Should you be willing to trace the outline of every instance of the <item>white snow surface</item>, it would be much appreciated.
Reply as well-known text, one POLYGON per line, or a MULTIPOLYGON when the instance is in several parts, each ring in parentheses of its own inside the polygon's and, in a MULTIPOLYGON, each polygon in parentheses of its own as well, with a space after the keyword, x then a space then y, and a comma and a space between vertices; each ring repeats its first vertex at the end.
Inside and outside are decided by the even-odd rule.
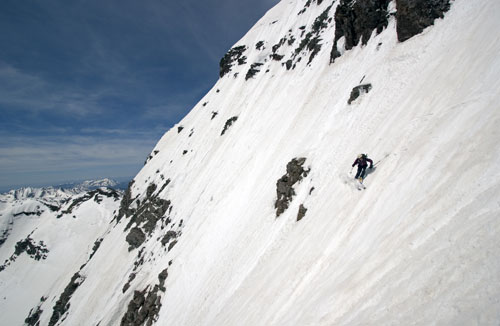
MULTIPOLYGON (((300 40, 300 26, 309 26, 332 2, 312 3, 305 13, 297 15, 306 1, 282 1, 268 12, 236 45, 246 45, 247 64, 233 67, 176 127, 164 134, 131 187, 132 209, 147 198, 147 188, 156 183, 155 196, 172 202, 171 223, 156 227, 139 249, 128 250, 126 216, 108 228, 100 248, 84 268, 77 269, 89 252, 79 252, 81 262, 64 265, 66 274, 47 290, 36 292, 28 285, 22 303, 11 283, 31 281, 35 276, 6 274, 13 265, 0 273, 4 303, 0 309, 15 324, 20 324, 42 294, 49 298, 43 304, 40 325, 48 325, 55 302, 73 274, 78 271, 86 279, 72 295, 68 312, 58 322, 62 325, 119 325, 136 291, 150 290, 159 283, 158 274, 168 267, 165 291, 159 291, 161 306, 155 325, 498 325, 500 321, 500 146, 500 80, 500 2, 496 0, 455 0, 443 19, 402 44, 397 41, 394 17, 382 34, 372 36, 367 45, 353 48, 328 65, 334 32, 334 22, 321 32, 323 48, 308 66, 308 52, 294 70, 286 70, 280 62, 268 59, 273 47, 284 35, 293 34, 297 39, 293 45, 284 44, 277 52, 289 59, 300 40), (274 207, 277 180, 285 174, 288 161, 303 156, 311 173, 294 187, 296 194, 288 209, 277 218, 274 207), (351 165, 358 154, 366 152, 377 164, 365 181, 366 189, 361 191, 352 185, 351 165), (348 105, 350 91, 362 82, 372 84, 372 90, 348 105), (160 241, 167 231, 178 232, 177 244, 169 251, 160 241), (245 81, 245 73, 255 61, 263 63, 255 77, 245 81), (236 115, 239 119, 221 136, 225 122, 236 115), (303 219, 297 222, 298 207, 302 204, 308 209, 303 219), (265 40, 265 50, 258 51, 254 44, 265 40), (123 291, 126 282, 131 287, 123 291)), ((335 12, 336 1, 329 14, 335 12)))

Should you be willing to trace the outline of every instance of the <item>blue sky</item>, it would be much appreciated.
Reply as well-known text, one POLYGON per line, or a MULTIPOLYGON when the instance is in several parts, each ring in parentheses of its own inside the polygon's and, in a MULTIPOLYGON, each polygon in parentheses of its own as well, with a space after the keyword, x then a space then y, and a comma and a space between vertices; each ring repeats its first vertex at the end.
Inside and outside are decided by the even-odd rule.
POLYGON ((219 0, 191 1, 151 0, 143 1, 121 0, 1 0, 0 6, 0 191, 20 185, 47 185, 82 179, 105 177, 133 177, 140 169, 146 157, 160 137, 186 114, 212 86, 218 78, 218 62, 227 50, 242 37, 265 12, 276 4, 279 0, 219 0))

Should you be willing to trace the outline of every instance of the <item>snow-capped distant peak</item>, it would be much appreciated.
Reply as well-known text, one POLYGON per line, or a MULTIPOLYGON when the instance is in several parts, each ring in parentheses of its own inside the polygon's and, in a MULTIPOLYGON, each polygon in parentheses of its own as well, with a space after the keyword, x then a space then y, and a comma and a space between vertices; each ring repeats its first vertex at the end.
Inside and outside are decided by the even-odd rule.
POLYGON ((92 180, 84 181, 81 185, 85 187, 112 187, 117 185, 119 183, 114 180, 108 178, 104 178, 102 179, 96 180, 92 180))

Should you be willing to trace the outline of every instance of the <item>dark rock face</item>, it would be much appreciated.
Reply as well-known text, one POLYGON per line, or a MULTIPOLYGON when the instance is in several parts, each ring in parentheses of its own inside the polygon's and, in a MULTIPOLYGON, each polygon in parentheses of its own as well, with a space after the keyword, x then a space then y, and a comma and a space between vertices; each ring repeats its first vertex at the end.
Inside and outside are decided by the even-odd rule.
MULTIPOLYGON (((320 33, 326 28, 331 20, 329 17, 329 13, 332 6, 330 5, 318 16, 315 19, 313 23, 310 31, 302 38, 297 47, 294 51, 293 59, 299 62, 301 58, 297 56, 299 56, 303 50, 308 50, 310 54, 308 64, 311 63, 314 58, 319 52, 321 49, 322 44, 321 43, 320 33)), ((291 66, 287 61, 286 67, 288 71, 291 67, 293 69, 295 65, 291 66)), ((301 38, 305 32, 305 26, 298 28, 302 30, 301 38)), ((307 3, 305 7, 308 7, 307 3)))
POLYGON ((168 276, 168 268, 166 268, 158 275, 159 283, 159 287, 161 291, 165 292, 165 282, 168 276))
POLYGON ((128 187, 122 199, 117 217, 117 222, 119 222, 122 217, 125 216, 127 217, 133 213, 133 212, 130 208, 130 206, 133 202, 131 189, 135 181, 136 180, 133 180, 129 182, 128 187))
POLYGON ((297 221, 300 221, 305 215, 307 211, 307 207, 306 209, 302 203, 299 208, 297 217, 297 221))
POLYGON ((11 229, 12 228, 8 228, 2 231, 4 232, 0 235, 0 248, 3 244, 7 239, 10 233, 11 229))
POLYGON ((125 293, 128 289, 130 287, 130 283, 135 279, 136 275, 136 273, 132 272, 129 276, 128 282, 125 284, 122 290, 122 293, 125 293))
POLYGON ((129 251, 130 251, 141 246, 144 241, 146 240, 146 236, 143 231, 139 228, 135 227, 130 230, 130 231, 126 237, 127 244, 128 242, 129 244, 129 251))
POLYGON ((243 46, 237 46, 229 50, 220 61, 219 66, 220 66, 220 70, 219 75, 221 78, 225 75, 230 72, 233 65, 236 61, 239 65, 246 63, 245 62, 246 57, 242 56, 246 49, 246 46, 242 45, 243 46))
POLYGON ((124 316, 122 318, 120 325, 123 326, 129 326, 152 325, 156 320, 161 308, 161 296, 157 293, 160 289, 160 285, 155 285, 153 289, 149 292, 147 292, 148 288, 142 291, 135 291, 133 299, 129 302, 128 309, 124 316))
POLYGON ((102 197, 114 198, 116 202, 120 198, 120 194, 116 190, 108 188, 99 188, 88 192, 84 195, 73 200, 73 201, 67 209, 62 211, 56 218, 61 218, 65 214, 71 214, 73 210, 85 202, 92 199, 98 203, 102 202, 102 197))
MULTIPOLYGON (((171 202, 158 197, 158 194, 154 195, 157 188, 156 184, 151 183, 146 190, 146 195, 143 201, 141 202, 137 199, 137 209, 133 209, 129 207, 122 207, 126 217, 131 216, 130 220, 125 229, 125 230, 129 230, 135 222, 136 226, 130 230, 125 240, 129 243, 129 251, 137 248, 146 240, 146 236, 151 234, 156 227, 158 221, 166 219, 165 215, 171 206, 171 202)), ((165 183, 161 190, 162 190, 171 182, 169 178, 165 183)), ((123 211, 121 207, 119 211, 123 211)), ((133 200, 129 205, 133 203, 133 200)))
POLYGON ((281 55, 274 53, 270 55, 270 58, 275 61, 281 61, 283 59, 284 55, 281 55))
POLYGON ((16 260, 18 256, 24 253, 28 254, 31 258, 37 261, 41 260, 45 260, 49 251, 43 241, 41 241, 37 244, 31 237, 31 233, 26 239, 21 240, 16 243, 14 252, 9 259, 5 260, 4 264, 0 266, 0 272, 6 269, 10 264, 16 260))
POLYGON ((388 15, 387 8, 390 0, 357 0, 353 2, 352 0, 342 0, 337 7, 335 14, 335 22, 336 26, 334 44, 331 51, 330 62, 333 63, 340 55, 337 45, 339 39, 345 36, 345 49, 349 50, 358 45, 361 40, 362 45, 366 45, 374 29, 379 34, 388 24, 388 15))
POLYGON ((85 279, 77 272, 73 276, 53 308, 53 313, 51 317, 48 325, 51 326, 56 325, 59 320, 68 310, 70 306, 69 301, 71 297, 75 292, 79 286, 83 283, 85 279))
POLYGON ((169 251, 177 244, 177 240, 175 240, 171 242, 168 247, 168 251, 169 251))
POLYGON ((396 0, 397 11, 396 15, 397 23, 397 33, 399 42, 403 42, 420 33, 427 27, 433 24, 435 19, 440 18, 444 18, 444 13, 450 9, 450 0, 396 0))
POLYGON ((167 245, 170 241, 177 238, 177 233, 174 231, 168 231, 162 239, 161 242, 163 246, 167 245))
POLYGON ((40 322, 39 321, 40 317, 43 312, 42 308, 41 310, 41 304, 47 299, 43 296, 40 301, 41 303, 37 307, 30 310, 28 317, 24 321, 27 326, 39 326, 40 322))
POLYGON ((354 87, 352 91, 351 92, 348 102, 349 105, 354 101, 362 94, 367 93, 372 89, 372 85, 368 83, 369 84, 364 84, 354 87))
POLYGON ((277 44, 273 45, 272 50, 273 54, 274 53, 287 41, 286 36, 285 38, 281 38, 279 42, 277 44))
POLYGON ((295 193, 293 186, 307 176, 310 171, 303 168, 306 158, 293 158, 287 165, 286 169, 287 173, 280 178, 276 183, 277 191, 277 199, 275 202, 276 213, 276 217, 278 217, 288 208, 291 201, 295 193))
POLYGON ((256 69, 264 64, 260 63, 255 63, 253 64, 252 64, 245 77, 245 80, 247 80, 254 77, 260 70, 261 69, 256 69))
POLYGON ((238 117, 237 116, 233 116, 235 117, 232 117, 226 121, 225 125, 221 133, 221 136, 225 134, 225 132, 229 129, 227 128, 231 127, 234 122, 237 121, 238 117))
POLYGON ((44 241, 40 241, 38 245, 36 244, 34 240, 29 237, 16 243, 15 247, 15 251, 14 255, 17 256, 25 252, 33 259, 38 260, 42 259, 46 259, 47 255, 49 251, 43 242, 44 241))

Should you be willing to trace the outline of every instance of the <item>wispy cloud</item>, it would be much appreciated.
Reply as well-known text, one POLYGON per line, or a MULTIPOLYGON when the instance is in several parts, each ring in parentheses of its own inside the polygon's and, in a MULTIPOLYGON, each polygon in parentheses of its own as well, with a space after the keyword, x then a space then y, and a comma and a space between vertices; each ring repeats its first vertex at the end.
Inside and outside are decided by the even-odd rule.
POLYGON ((97 113, 100 109, 98 103, 99 99, 106 93, 106 89, 98 92, 92 93, 85 92, 84 90, 66 85, 56 85, 35 74, 24 72, 10 65, 4 63, 0 63, 0 109, 3 111, 26 111, 35 113, 39 113, 44 111, 57 112, 61 114, 69 114, 73 115, 84 116, 90 113, 97 113))
POLYGON ((46 137, 38 139, 19 137, 10 139, 10 143, 3 141, 0 145, 0 186, 4 187, 10 184, 24 183, 23 176, 30 175, 32 179, 41 182, 47 178, 47 182, 51 180, 55 174, 69 178, 79 170, 91 171, 95 174, 102 175, 101 170, 110 167, 115 167, 115 173, 124 168, 138 172, 144 160, 156 142, 156 135, 146 134, 135 137, 123 137, 123 133, 117 132, 116 137, 104 137, 86 136, 74 137, 65 141, 54 137, 46 137))

